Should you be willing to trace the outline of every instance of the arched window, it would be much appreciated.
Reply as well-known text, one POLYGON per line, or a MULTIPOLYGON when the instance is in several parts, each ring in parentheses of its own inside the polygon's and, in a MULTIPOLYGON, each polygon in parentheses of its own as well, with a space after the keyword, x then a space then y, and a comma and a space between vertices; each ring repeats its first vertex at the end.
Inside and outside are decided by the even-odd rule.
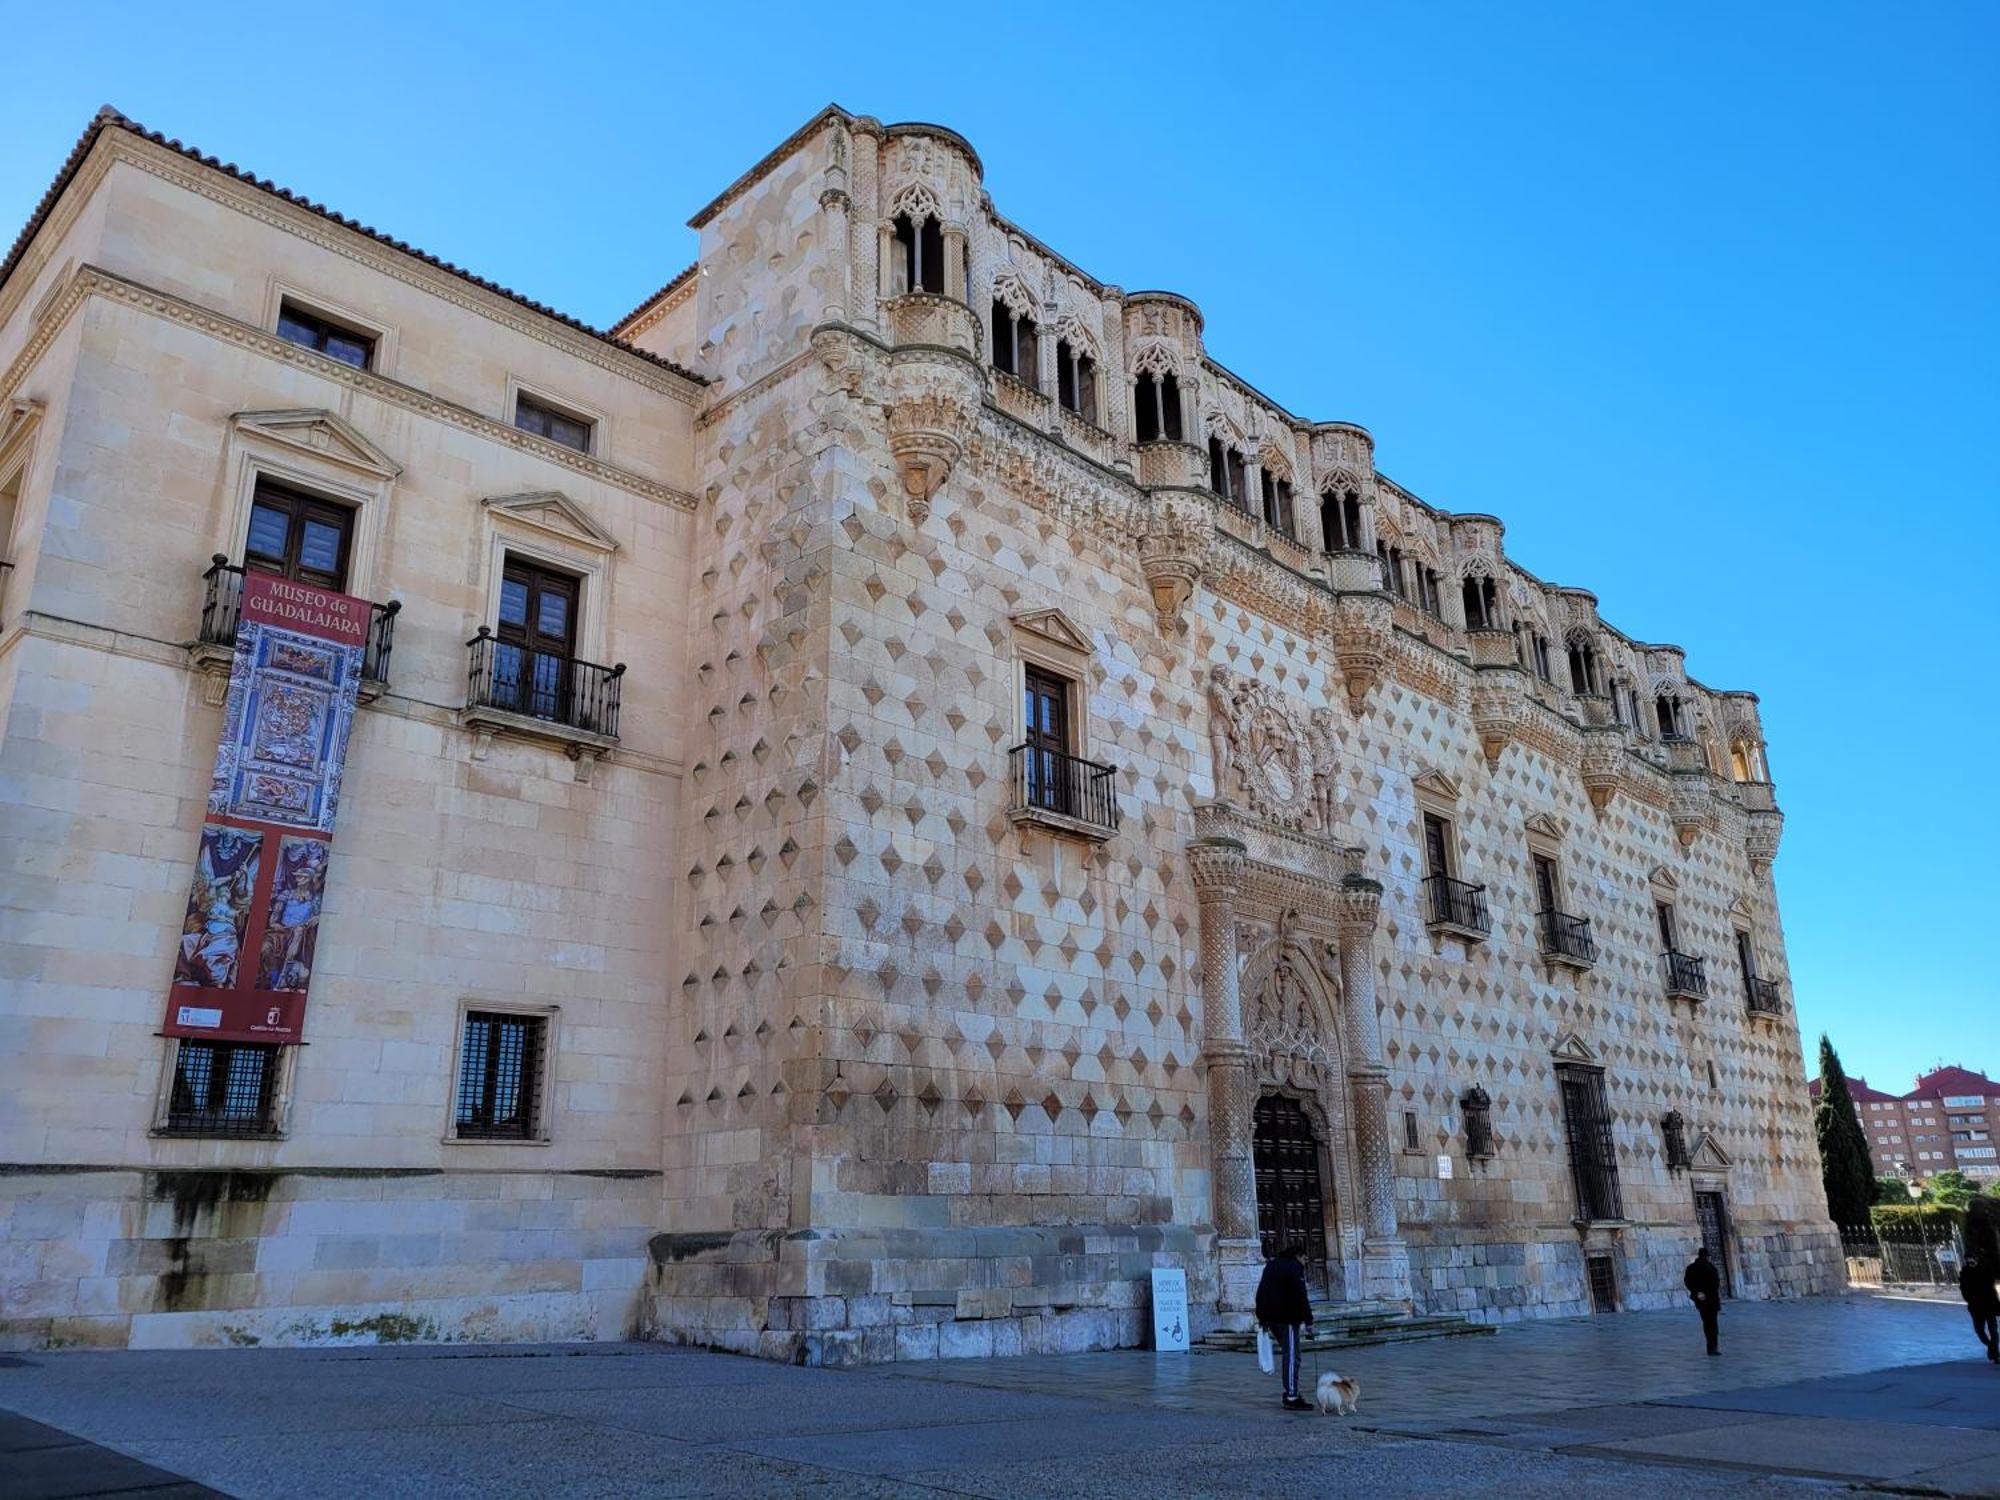
POLYGON ((1288 538, 1296 536, 1292 486, 1290 481, 1274 474, 1269 466, 1261 468, 1261 495, 1264 519, 1267 525, 1281 532, 1288 538))
POLYGON ((1212 492, 1240 510, 1248 511, 1246 459, 1240 449, 1226 444, 1220 437, 1211 435, 1209 439, 1210 480, 1212 492))
POLYGON ((1139 374, 1135 383, 1134 402, 1135 440, 1142 443, 1157 441, 1181 441, 1183 437, 1181 398, 1176 375, 1172 371, 1162 372, 1143 371, 1139 374))
POLYGON ((1586 639, 1572 635, 1568 644, 1569 667, 1573 691, 1579 694, 1597 695, 1601 693, 1598 662, 1594 646, 1586 639))
POLYGON ((1679 698, 1669 693, 1656 694, 1656 715, 1662 740, 1678 741, 1688 738, 1685 717, 1679 698))
POLYGON ((1407 600, 1409 587, 1404 564, 1404 555, 1401 548, 1378 538, 1376 549, 1381 565, 1385 590, 1397 598, 1407 600))
POLYGON ((1474 575, 1463 578, 1461 591, 1466 627, 1470 630, 1499 629, 1500 625, 1495 582, 1489 575, 1474 575))
POLYGON ((1059 338, 1057 344, 1058 397, 1061 406, 1093 423, 1097 422, 1098 401, 1096 365, 1091 356, 1077 348, 1070 340, 1059 338))
POLYGON ((1037 325, 1031 317, 1015 313, 1008 304, 996 298, 992 304, 993 344, 991 362, 995 368, 1009 374, 1039 390, 1039 350, 1037 325))
POLYGON ((1326 550, 1356 550, 1362 547, 1361 511, 1359 494, 1352 490, 1341 492, 1330 490, 1321 493, 1321 513, 1323 542, 1326 550))
POLYGON ((893 220, 897 250, 893 268, 893 291, 897 294, 918 290, 942 294, 944 288, 944 252, 941 225, 936 218, 927 216, 917 223, 906 212, 893 220))

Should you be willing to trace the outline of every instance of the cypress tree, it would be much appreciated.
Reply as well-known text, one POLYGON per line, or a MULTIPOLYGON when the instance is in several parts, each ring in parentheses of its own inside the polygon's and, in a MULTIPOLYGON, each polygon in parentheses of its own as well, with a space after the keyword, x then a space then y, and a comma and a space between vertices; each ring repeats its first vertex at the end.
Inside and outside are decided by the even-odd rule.
POLYGON ((1867 1225, 1870 1209, 1875 1199, 1875 1180, 1869 1150, 1842 1066, 1829 1038, 1823 1033, 1820 1044, 1820 1090, 1814 1113, 1814 1129, 1822 1161, 1823 1182, 1830 1216, 1837 1225, 1867 1225))

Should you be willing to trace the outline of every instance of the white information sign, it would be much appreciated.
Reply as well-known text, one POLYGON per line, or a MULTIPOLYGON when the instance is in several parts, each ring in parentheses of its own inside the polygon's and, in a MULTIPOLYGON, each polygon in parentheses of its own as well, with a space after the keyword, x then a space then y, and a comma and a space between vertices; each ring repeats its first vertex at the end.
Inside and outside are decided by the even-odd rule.
POLYGON ((1154 1347, 1157 1352, 1187 1352, 1190 1348, 1186 1275, 1183 1269, 1155 1269, 1151 1271, 1152 1310, 1154 1347))
POLYGON ((1437 1165, 1437 1174, 1440 1180, 1448 1180, 1453 1178, 1453 1160, 1449 1154, 1440 1154, 1436 1157, 1437 1165))

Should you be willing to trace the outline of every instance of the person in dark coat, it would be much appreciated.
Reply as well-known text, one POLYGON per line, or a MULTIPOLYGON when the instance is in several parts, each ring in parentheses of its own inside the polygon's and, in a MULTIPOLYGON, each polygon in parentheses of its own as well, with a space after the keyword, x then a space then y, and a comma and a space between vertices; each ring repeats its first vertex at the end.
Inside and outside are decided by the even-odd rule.
POLYGON ((1275 1345, 1283 1381, 1282 1405, 1286 1410, 1311 1411, 1313 1405, 1301 1396, 1298 1388, 1300 1353, 1305 1329, 1313 1317, 1299 1248, 1288 1244, 1266 1263, 1256 1295, 1255 1311, 1258 1322, 1269 1332, 1275 1345))
POLYGON ((2000 1288, 1996 1288, 1996 1268, 1981 1256, 1975 1254, 1967 1257, 1959 1275, 1959 1289, 1966 1304, 1977 1335, 1985 1347, 1989 1361, 2000 1363, 2000 1288))
POLYGON ((1697 1249, 1695 1258, 1684 1272, 1684 1285, 1699 1313, 1709 1356, 1718 1355, 1718 1320, 1721 1285, 1719 1271, 1710 1259, 1707 1246, 1697 1249))

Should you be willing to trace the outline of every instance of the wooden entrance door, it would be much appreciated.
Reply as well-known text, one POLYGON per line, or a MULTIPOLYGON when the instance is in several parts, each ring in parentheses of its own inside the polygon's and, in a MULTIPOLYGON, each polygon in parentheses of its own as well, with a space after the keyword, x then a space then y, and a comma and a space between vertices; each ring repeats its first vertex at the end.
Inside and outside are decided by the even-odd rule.
POLYGON ((1697 1190, 1694 1194, 1697 1220, 1702 1242, 1718 1272, 1722 1296, 1734 1297, 1728 1247, 1726 1206, 1722 1192, 1697 1190))
POLYGON ((1278 1095, 1267 1095, 1259 1099, 1254 1110, 1253 1159, 1261 1248, 1267 1260, 1287 1244, 1299 1245, 1309 1284, 1326 1296, 1329 1292, 1325 1225, 1326 1215, 1320 1165, 1320 1146, 1310 1119, 1296 1100, 1278 1095))

